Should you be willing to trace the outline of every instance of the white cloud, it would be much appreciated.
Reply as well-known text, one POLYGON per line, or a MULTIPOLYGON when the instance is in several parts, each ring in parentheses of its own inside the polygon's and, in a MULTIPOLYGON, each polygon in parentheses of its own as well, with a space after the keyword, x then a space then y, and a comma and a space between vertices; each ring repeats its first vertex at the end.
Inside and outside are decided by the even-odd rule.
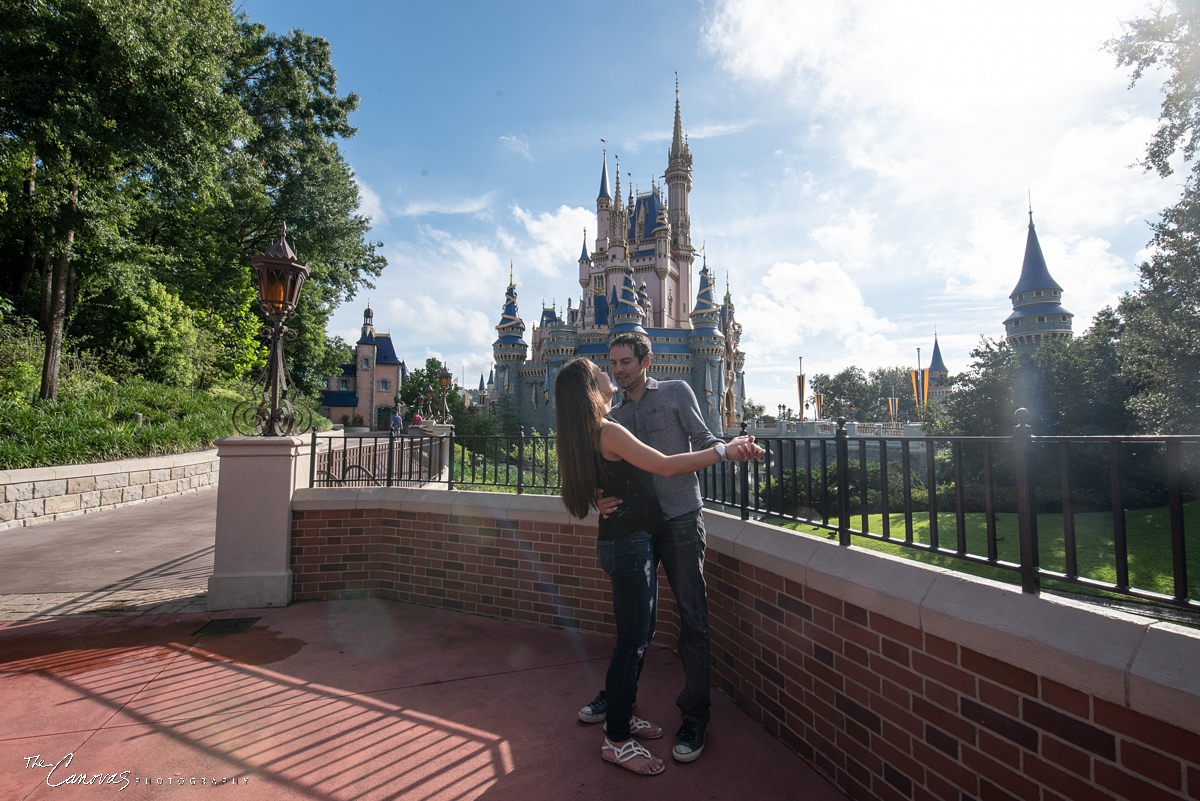
POLYGON ((595 237, 595 214, 582 208, 563 205, 553 212, 532 213, 518 206, 512 208, 513 217, 522 227, 526 236, 524 240, 510 239, 515 261, 523 271, 530 270, 545 276, 558 278, 564 293, 578 287, 576 280, 578 259, 584 240, 584 229, 590 226, 593 230, 591 236, 595 237))
POLYGON ((843 341, 863 342, 862 335, 870 337, 891 329, 893 325, 867 305, 852 278, 835 262, 807 261, 801 264, 779 262, 773 265, 762 280, 760 290, 752 293, 746 302, 738 306, 737 314, 745 332, 746 349, 756 353, 793 352, 810 338, 829 337, 843 341))
POLYGON ((527 136, 513 135, 503 135, 499 137, 502 148, 532 162, 534 160, 530 150, 529 142, 527 136))
POLYGON ((423 216, 433 214, 460 215, 476 215, 488 209, 491 205, 495 195, 494 191, 478 196, 445 201, 427 200, 410 203, 397 211, 397 215, 404 217, 423 216))
POLYGON ((359 202, 358 213, 370 220, 373 224, 377 225, 387 222, 387 217, 379 194, 358 177, 353 178, 357 186, 359 195, 359 202))

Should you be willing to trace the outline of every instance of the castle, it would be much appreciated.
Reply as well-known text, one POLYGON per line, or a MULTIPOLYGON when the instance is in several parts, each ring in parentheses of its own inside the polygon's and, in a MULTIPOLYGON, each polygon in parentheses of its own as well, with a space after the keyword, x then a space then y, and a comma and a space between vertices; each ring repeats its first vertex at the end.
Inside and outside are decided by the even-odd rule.
POLYGON ((407 366, 397 356, 390 333, 375 332, 373 312, 369 304, 365 310, 360 339, 355 344, 353 361, 342 365, 340 374, 327 377, 327 387, 321 390, 319 413, 333 421, 353 425, 364 425, 377 430, 388 430, 401 387, 407 376, 407 366))
POLYGON ((664 177, 665 189, 652 180, 650 191, 622 196, 618 159, 615 189, 611 189, 605 151, 596 206, 597 234, 589 254, 586 230, 578 265, 578 279, 582 291, 578 308, 569 299, 564 314, 555 306, 543 308, 527 347, 511 271, 493 351, 495 363, 491 378, 478 394, 491 406, 506 398, 527 430, 547 432, 554 428, 553 383, 562 364, 577 356, 586 356, 607 368, 608 342, 614 334, 636 330, 648 335, 653 353, 648 375, 660 379, 683 379, 692 386, 709 429, 718 434, 740 423, 745 395, 743 372, 745 355, 739 348, 741 333, 728 287, 721 303, 716 302, 714 282, 704 255, 694 296, 692 288, 692 272, 697 253, 693 245, 689 200, 692 184, 692 155, 682 127, 677 84, 673 134, 664 177))
POLYGON ((1031 353, 1037 350, 1043 342, 1072 336, 1072 314, 1061 305, 1063 289, 1049 273, 1034 226, 1030 209, 1026 248, 1020 278, 1010 295, 1013 311, 1005 320, 1006 341, 1010 348, 1021 353, 1031 353))

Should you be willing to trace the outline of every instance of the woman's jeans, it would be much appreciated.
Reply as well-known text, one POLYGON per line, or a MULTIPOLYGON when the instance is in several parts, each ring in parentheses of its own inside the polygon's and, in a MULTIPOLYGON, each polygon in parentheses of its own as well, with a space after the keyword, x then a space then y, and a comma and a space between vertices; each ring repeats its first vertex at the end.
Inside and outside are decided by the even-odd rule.
POLYGON ((597 548, 600 564, 611 579, 614 617, 616 622, 617 638, 608 669, 605 686, 607 703, 606 734, 610 741, 617 742, 630 739, 630 722, 643 655, 654 632, 658 587, 652 537, 647 531, 637 531, 613 540, 597 540, 597 548))

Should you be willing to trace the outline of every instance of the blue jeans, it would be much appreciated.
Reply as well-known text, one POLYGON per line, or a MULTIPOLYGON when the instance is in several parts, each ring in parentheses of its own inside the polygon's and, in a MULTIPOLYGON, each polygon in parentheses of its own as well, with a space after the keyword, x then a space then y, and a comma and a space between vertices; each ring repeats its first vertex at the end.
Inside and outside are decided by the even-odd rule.
POLYGON ((630 720, 644 653, 654 632, 657 602, 657 578, 652 536, 646 531, 637 531, 613 540, 597 540, 597 548, 600 564, 611 579, 614 615, 617 631, 617 637, 606 676, 607 711, 605 728, 609 741, 618 742, 630 739, 630 720))
POLYGON ((683 719, 705 727, 710 719, 710 653, 711 647, 704 573, 704 559, 706 547, 704 523, 701 510, 667 520, 665 529, 656 542, 656 554, 663 566, 678 608, 680 623, 678 651, 685 675, 685 685, 676 702, 683 719))

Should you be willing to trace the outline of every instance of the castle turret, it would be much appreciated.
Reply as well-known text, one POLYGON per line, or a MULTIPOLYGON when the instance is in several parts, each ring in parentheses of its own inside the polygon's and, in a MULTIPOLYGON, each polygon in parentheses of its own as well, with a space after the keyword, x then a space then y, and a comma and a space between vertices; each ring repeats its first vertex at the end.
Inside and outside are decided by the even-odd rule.
POLYGON ((500 374, 496 380, 503 386, 507 384, 509 367, 513 370, 526 359, 528 348, 524 340, 525 324, 519 315, 516 290, 512 277, 512 267, 510 263, 510 282, 507 289, 500 323, 496 326, 497 338, 493 345, 494 357, 498 365, 497 369, 500 374))
POLYGON ((370 339, 374 337, 373 312, 368 302, 368 304, 364 312, 363 324, 361 331, 361 339, 370 339))
POLYGON ((597 215, 597 237, 595 245, 596 252, 602 254, 607 252, 611 226, 612 196, 610 191, 606 155, 606 150, 604 153, 599 194, 596 201, 597 215))
POLYGON ((935 338, 932 356, 928 369, 929 380, 928 387, 929 398, 937 400, 949 394, 950 390, 948 383, 949 372, 944 362, 935 332, 935 338))
POLYGON ((591 281, 590 275, 591 271, 591 261, 587 251, 586 240, 586 227, 583 234, 583 243, 578 263, 579 268, 578 279, 581 287, 586 289, 591 281))
POLYGON ((691 294, 690 283, 694 254, 690 233, 689 197, 692 186, 692 155, 682 128, 678 80, 676 76, 676 97, 672 140, 665 177, 668 188, 669 223, 671 235, 672 255, 679 268, 681 298, 688 298, 691 294))
POLYGON ((1032 354, 1043 342, 1072 336, 1072 314, 1061 305, 1063 289, 1050 275, 1037 237, 1030 210, 1026 249, 1020 279, 1010 295, 1013 311, 1004 321, 1007 344, 1015 351, 1032 354))
POLYGON ((610 314, 610 330, 613 334, 625 331, 637 331, 645 334, 646 315, 640 303, 637 290, 634 285, 633 271, 630 267, 626 267, 615 311, 610 314))

